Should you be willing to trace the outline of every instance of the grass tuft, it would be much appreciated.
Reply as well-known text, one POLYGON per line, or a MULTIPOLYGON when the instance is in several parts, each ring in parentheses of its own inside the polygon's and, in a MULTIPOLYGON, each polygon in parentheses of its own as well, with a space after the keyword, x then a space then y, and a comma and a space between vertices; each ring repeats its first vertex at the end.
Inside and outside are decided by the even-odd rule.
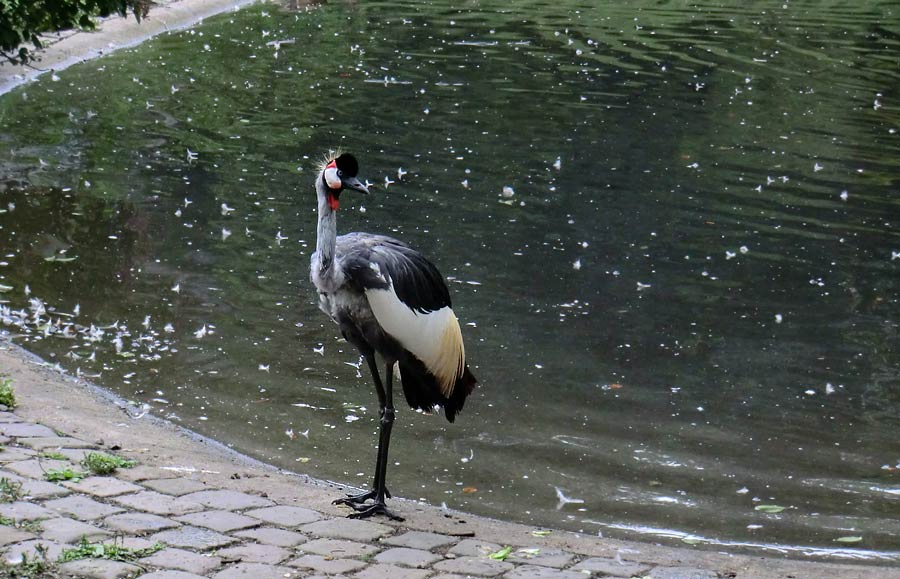
POLYGON ((61 577, 58 568, 53 562, 48 559, 46 546, 39 544, 35 546, 36 555, 30 557, 23 553, 21 562, 11 563, 4 558, 0 560, 0 577, 7 579, 56 579, 61 577))
POLYGON ((20 499, 22 495, 22 484, 4 477, 5 478, 0 478, 0 503, 11 503, 20 499))
POLYGON ((85 477, 85 473, 78 472, 68 468, 64 469, 53 469, 47 470, 44 474, 45 481, 54 482, 59 482, 68 481, 77 482, 81 480, 85 477))
POLYGON ((83 559, 105 559, 123 562, 132 562, 153 554, 164 548, 162 543, 157 542, 149 547, 141 549, 133 549, 114 543, 90 543, 86 537, 82 537, 80 544, 74 548, 64 550, 59 559, 60 563, 83 559))
POLYGON ((89 452, 80 463, 89 470, 92 474, 101 476, 111 474, 118 468, 130 468, 136 465, 135 461, 99 452, 89 452))
POLYGON ((17 405, 15 394, 13 389, 11 379, 7 378, 0 378, 0 403, 10 409, 14 409, 17 405))

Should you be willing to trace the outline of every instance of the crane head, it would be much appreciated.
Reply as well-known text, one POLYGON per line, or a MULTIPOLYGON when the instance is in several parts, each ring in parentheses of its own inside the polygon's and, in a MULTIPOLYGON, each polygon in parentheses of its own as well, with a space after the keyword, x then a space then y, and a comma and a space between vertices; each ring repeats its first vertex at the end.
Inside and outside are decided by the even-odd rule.
POLYGON ((358 163, 355 157, 348 153, 342 153, 336 156, 330 155, 321 172, 322 179, 327 188, 329 205, 335 212, 339 207, 339 195, 346 188, 367 194, 369 189, 357 178, 358 170, 358 163))

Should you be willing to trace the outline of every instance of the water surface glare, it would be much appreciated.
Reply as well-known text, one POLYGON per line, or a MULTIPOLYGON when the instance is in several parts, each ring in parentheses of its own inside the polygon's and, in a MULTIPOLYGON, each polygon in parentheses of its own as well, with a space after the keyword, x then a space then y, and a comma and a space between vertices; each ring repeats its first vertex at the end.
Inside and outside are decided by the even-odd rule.
POLYGON ((815 556, 900 561, 900 344, 898 339, 900 140, 900 16, 895 3, 741 2, 635 2, 600 7, 580 1, 339 3, 298 11, 258 5, 52 75, 0 97, 0 327, 54 363, 106 386, 142 407, 281 467, 366 487, 374 467, 377 402, 364 365, 319 311, 306 271, 315 242, 314 167, 325 149, 340 145, 357 155, 373 194, 343 197, 338 230, 382 232, 402 238, 430 255, 449 281, 473 371, 483 382, 454 425, 398 407, 388 484, 395 495, 551 528, 815 556))

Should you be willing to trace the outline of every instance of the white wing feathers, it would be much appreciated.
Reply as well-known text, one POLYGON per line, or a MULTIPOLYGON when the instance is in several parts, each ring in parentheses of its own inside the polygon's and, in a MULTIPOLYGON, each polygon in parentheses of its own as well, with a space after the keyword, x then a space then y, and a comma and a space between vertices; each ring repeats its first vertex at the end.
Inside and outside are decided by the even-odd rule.
POLYGON ((437 379, 443 395, 449 397, 458 378, 462 376, 465 364, 465 352, 458 320, 449 306, 426 313, 416 312, 401 301, 394 290, 393 283, 390 277, 383 272, 383 276, 390 285, 387 289, 366 289, 365 294, 376 319, 384 330, 423 363, 426 367, 437 379))

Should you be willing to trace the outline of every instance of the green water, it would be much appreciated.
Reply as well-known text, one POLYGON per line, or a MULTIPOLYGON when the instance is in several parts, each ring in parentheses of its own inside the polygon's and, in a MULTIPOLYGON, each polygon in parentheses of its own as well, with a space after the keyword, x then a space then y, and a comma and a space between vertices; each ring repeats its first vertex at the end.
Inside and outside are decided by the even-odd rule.
POLYGON ((456 423, 399 410, 388 482, 393 494, 539 526, 703 545, 861 559, 900 559, 899 323, 900 19, 892 2, 626 3, 472 2, 336 3, 297 12, 259 5, 44 78, 0 97, 0 326, 25 346, 155 412, 275 465, 365 487, 374 467, 376 398, 358 356, 317 308, 306 270, 315 241, 314 167, 325 150, 338 145, 356 154, 374 193, 343 200, 338 229, 389 233, 423 249, 447 276, 479 388, 456 423), (787 507, 777 515, 755 510, 764 504, 787 507), (561 504, 557 492, 582 502, 561 504))

